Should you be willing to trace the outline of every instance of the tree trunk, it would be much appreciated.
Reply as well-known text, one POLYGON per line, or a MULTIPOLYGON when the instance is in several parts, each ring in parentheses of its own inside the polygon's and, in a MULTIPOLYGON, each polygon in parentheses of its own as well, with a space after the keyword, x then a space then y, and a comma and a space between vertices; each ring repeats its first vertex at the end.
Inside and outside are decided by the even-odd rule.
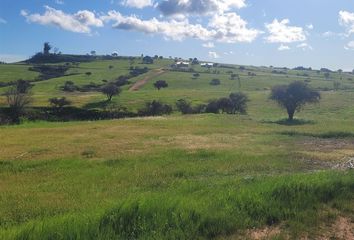
POLYGON ((288 120, 291 121, 292 121, 294 116, 295 110, 293 109, 287 109, 288 116, 288 120))

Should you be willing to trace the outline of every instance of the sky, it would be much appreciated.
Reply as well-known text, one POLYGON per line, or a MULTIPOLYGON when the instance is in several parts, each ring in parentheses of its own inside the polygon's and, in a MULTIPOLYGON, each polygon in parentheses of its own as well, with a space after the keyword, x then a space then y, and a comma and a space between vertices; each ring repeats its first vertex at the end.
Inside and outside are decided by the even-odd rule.
POLYGON ((261 66, 293 67, 300 66, 311 67, 317 69, 324 67, 334 70, 340 69, 351 71, 354 67, 354 0, 206 0, 40 0, 0 0, 0 61, 12 62, 25 59, 40 51, 44 42, 49 42, 63 53, 86 54, 93 50, 100 54, 110 54, 114 52, 124 56, 157 55, 186 58, 195 57, 202 60, 217 62, 261 66))

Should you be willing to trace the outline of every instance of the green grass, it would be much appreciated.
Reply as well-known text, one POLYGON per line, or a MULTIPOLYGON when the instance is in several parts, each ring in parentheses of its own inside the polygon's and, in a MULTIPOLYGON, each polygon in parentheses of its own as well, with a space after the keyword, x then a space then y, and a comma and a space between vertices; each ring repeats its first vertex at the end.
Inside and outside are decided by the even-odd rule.
MULTIPOLYGON (((131 110, 137 110, 147 101, 157 99, 173 105, 177 99, 186 98, 195 104, 204 103, 211 99, 226 96, 235 91, 243 91, 249 96, 248 115, 215 115, 211 114, 182 116, 177 113, 170 116, 127 119, 91 122, 28 122, 15 126, 0 126, 0 239, 220 239, 237 236, 243 239, 249 236, 247 230, 278 227, 282 230, 278 239, 289 237, 296 239, 307 234, 311 238, 318 236, 320 227, 330 226, 340 215, 354 220, 354 176, 352 170, 342 171, 330 169, 354 156, 353 132, 354 108, 353 82, 349 80, 350 74, 331 73, 332 79, 326 80, 321 72, 308 71, 311 86, 315 88, 333 88, 333 79, 340 80, 346 89, 321 92, 322 98, 319 104, 306 106, 296 117, 295 125, 284 121, 287 114, 269 99, 269 89, 276 84, 283 84, 300 79, 308 79, 297 75, 304 72, 289 70, 287 75, 272 74, 269 68, 246 67, 251 70, 219 68, 220 74, 206 73, 204 68, 193 66, 202 75, 197 79, 192 79, 192 73, 173 72, 169 71, 151 80, 138 91, 129 91, 129 86, 125 86, 120 96, 114 98, 114 102, 131 110), (160 91, 153 89, 153 82, 157 80, 167 80, 169 87, 160 91), (229 70, 241 75, 241 87, 237 81, 229 79, 229 70), (214 78, 220 78, 221 86, 212 86, 208 83, 214 78), (256 72, 256 77, 249 77, 247 71, 256 72)), ((81 86, 90 82, 100 83, 103 79, 112 80, 129 72, 130 63, 126 60, 81 63, 78 68, 71 68, 69 72, 80 74, 36 82, 33 90, 34 106, 47 106, 49 97, 66 96, 77 106, 94 105, 106 98, 98 92, 84 93, 64 93, 59 88, 68 79, 81 86), (84 75, 88 71, 93 72, 90 77, 84 75)), ((23 65, 0 65, 8 70, 0 72, 1 81, 15 79, 24 74, 30 74, 23 65)), ((172 60, 159 60, 153 65, 147 65, 151 70, 168 67, 172 60)), ((131 79, 132 84, 150 73, 131 79)), ((134 66, 146 66, 135 61, 134 66)))

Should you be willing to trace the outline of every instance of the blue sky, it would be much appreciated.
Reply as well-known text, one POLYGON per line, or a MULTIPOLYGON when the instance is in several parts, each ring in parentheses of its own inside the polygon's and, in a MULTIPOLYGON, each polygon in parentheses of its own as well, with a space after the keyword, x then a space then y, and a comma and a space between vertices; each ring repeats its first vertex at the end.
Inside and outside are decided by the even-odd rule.
POLYGON ((189 58, 194 57, 205 60, 228 63, 287 67, 308 66, 315 68, 327 67, 333 69, 353 70, 354 66, 354 0, 296 0, 291 1, 273 0, 89 0, 85 1, 77 0, 0 0, 0 61, 13 61, 25 58, 41 50, 43 42, 48 41, 64 53, 72 53, 85 54, 94 49, 99 54, 108 54, 116 51, 121 55, 158 55, 189 58))

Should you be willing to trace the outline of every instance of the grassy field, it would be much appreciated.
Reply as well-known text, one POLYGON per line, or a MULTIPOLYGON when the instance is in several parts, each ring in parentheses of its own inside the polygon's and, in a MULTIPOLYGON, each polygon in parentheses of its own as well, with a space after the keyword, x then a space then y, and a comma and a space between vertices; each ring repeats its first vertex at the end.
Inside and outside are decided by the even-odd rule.
MULTIPOLYGON (((194 67, 202 74, 195 80, 191 73, 169 71, 151 80, 138 91, 129 91, 129 86, 125 86, 120 96, 113 98, 117 104, 136 110, 147 101, 155 99, 172 104, 178 99, 186 98, 197 104, 241 90, 250 97, 248 115, 207 114, 183 116, 176 113, 168 116, 89 122, 28 122, 15 126, 0 126, 0 239, 262 239, 317 239, 342 239, 348 239, 354 226, 354 172, 338 166, 354 157, 354 85, 349 74, 332 73, 330 80, 315 71, 308 71, 308 77, 298 76, 305 72, 289 70, 286 75, 272 74, 272 69, 251 67, 243 71, 236 68, 218 68, 219 74, 206 73, 202 67, 194 67), (322 97, 320 104, 307 106, 297 115, 296 125, 287 125, 280 121, 286 117, 285 111, 269 100, 269 90, 273 85, 288 83, 294 80, 307 80, 311 86, 318 89, 333 89, 333 81, 341 81, 341 88, 337 91, 321 91, 322 97), (155 80, 167 80, 169 88, 158 91, 152 85, 155 80), (241 81, 230 80, 230 70, 240 75, 241 81), (212 87, 209 83, 212 78, 221 79, 221 85, 212 87), (248 71, 255 72, 256 76, 248 76, 248 71)), ((77 73, 93 72, 89 78, 84 73, 34 83, 33 92, 36 106, 48 106, 47 99, 54 96, 67 96, 77 107, 104 100, 104 96, 98 92, 82 93, 63 93, 59 88, 66 80, 73 80, 77 85, 113 79, 129 72, 130 62, 126 60, 83 63, 69 71, 77 73)), ((171 60, 159 60, 155 65, 147 65, 151 70, 169 67, 171 60)), ((1 65, 8 77, 18 65, 1 65)), ((14 70, 12 81, 26 72, 21 64, 20 71, 14 70)), ((132 79, 133 84, 151 73, 132 79)), ((7 81, 5 76, 0 70, 0 81, 7 81)), ((144 66, 135 61, 135 65, 144 66)))

